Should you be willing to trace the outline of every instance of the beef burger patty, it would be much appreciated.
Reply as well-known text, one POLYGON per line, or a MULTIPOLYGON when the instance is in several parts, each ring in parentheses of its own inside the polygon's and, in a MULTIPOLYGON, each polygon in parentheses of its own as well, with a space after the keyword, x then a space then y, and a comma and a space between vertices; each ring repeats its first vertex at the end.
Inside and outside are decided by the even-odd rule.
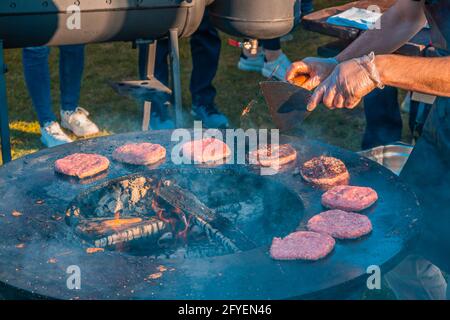
POLYGON ((322 188, 328 189, 337 185, 344 185, 348 184, 350 177, 349 173, 345 165, 341 160, 331 157, 323 156, 319 156, 311 159, 303 164, 300 171, 302 176, 304 180, 322 188))
POLYGON ((130 164, 137 165, 149 165, 154 164, 158 162, 166 157, 166 149, 162 146, 158 144, 146 143, 131 143, 118 147, 113 153, 113 158, 118 161, 130 164))
POLYGON ((323 206, 332 209, 338 209, 346 211, 361 211, 371 206, 378 200, 378 196, 375 190, 371 188, 366 187, 350 186, 336 186, 324 193, 321 198, 323 206))
POLYGON ((330 235, 307 231, 297 231, 283 238, 274 238, 270 250, 270 255, 273 259, 280 260, 318 260, 328 255, 333 249, 335 245, 335 241, 330 235))
POLYGON ((372 224, 367 216, 351 212, 348 212, 340 210, 329 210, 315 216, 310 219, 307 224, 308 230, 329 235, 338 239, 355 239, 364 236, 372 231, 372 224))
POLYGON ((93 176, 104 171, 108 169, 110 162, 106 157, 96 154, 76 153, 55 161, 55 171, 69 176, 73 176, 77 177, 81 179, 93 176))
POLYGON ((203 163, 214 162, 225 159, 231 155, 231 151, 228 145, 222 141, 218 139, 214 138, 203 138, 205 139, 195 140, 190 142, 186 142, 182 147, 183 156, 187 159, 192 160, 198 163, 203 163))
POLYGON ((288 163, 296 160, 297 154, 296 150, 292 146, 288 144, 284 144, 280 145, 276 144, 269 144, 267 145, 262 145, 259 149, 251 151, 249 154, 250 163, 254 164, 258 164, 265 167, 277 167, 288 163))

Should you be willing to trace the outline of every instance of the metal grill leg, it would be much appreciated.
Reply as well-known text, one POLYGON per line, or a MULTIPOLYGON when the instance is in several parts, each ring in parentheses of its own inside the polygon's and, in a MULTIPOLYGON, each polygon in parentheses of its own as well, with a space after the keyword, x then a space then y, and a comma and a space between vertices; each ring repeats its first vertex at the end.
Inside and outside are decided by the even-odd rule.
MULTIPOLYGON (((141 80, 146 80, 154 78, 154 73, 156 54, 156 50, 157 42, 153 41, 144 49, 141 45, 139 51, 139 75, 141 80)), ((151 105, 152 105, 150 101, 145 101, 144 103, 143 110, 142 131, 148 131, 151 118, 151 105)))
POLYGON ((178 29, 170 29, 170 56, 173 86, 172 90, 175 109, 175 113, 176 127, 181 127, 183 123, 182 108, 182 98, 181 79, 180 60, 179 52, 178 35, 178 29))
POLYGON ((6 72, 5 68, 3 52, 3 41, 0 40, 0 95, 0 135, 1 141, 2 159, 4 164, 11 161, 11 156, 10 133, 9 128, 8 109, 6 88, 5 73, 6 72))

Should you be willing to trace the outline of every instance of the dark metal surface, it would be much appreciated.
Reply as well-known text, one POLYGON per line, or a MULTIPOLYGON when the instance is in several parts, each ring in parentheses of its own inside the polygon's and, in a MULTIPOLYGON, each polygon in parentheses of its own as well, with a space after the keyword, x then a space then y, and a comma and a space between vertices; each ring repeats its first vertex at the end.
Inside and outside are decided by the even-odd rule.
POLYGON ((286 35, 300 22, 300 0, 279 0, 275 1, 271 0, 214 0, 212 4, 208 7, 210 16, 213 23, 217 28, 233 36, 254 39, 272 39, 286 35))
POLYGON ((307 105, 311 97, 311 92, 302 88, 286 82, 276 81, 265 81, 260 83, 261 90, 269 109, 271 115, 277 127, 284 131, 300 126, 304 119, 312 113, 307 110, 307 105))
MULTIPOLYGON (((415 196, 410 191, 394 174, 374 162, 350 152, 318 142, 297 138, 282 136, 280 142, 292 144, 298 151, 297 164, 275 176, 265 177, 297 194, 303 200, 303 217, 299 229, 303 228, 307 219, 323 210, 320 201, 321 191, 313 188, 302 180, 294 169, 313 156, 325 154, 340 158, 347 164, 351 175, 351 184, 373 187, 379 193, 379 199, 375 206, 365 211, 373 223, 373 232, 365 238, 354 241, 337 242, 336 249, 326 258, 314 263, 301 261, 282 262, 272 260, 268 253, 268 245, 235 254, 190 260, 154 260, 144 256, 132 256, 118 252, 107 252, 88 255, 81 244, 68 240, 71 228, 61 218, 70 203, 81 193, 113 179, 140 172, 150 173, 178 170, 196 171, 208 180, 208 175, 258 175, 256 168, 243 165, 225 165, 214 168, 203 168, 191 166, 176 166, 168 159, 157 169, 128 166, 112 161, 109 171, 104 175, 83 182, 64 179, 54 173, 53 164, 56 159, 75 152, 95 152, 111 158, 111 154, 116 147, 128 142, 145 141, 158 142, 168 148, 168 155, 176 143, 171 141, 171 132, 150 132, 118 135, 87 140, 45 150, 9 163, 0 169, 0 281, 8 285, 37 295, 66 299, 76 298, 87 299, 225 299, 247 298, 252 299, 270 299, 323 297, 326 293, 337 299, 351 287, 365 288, 367 266, 378 265, 384 273, 396 264, 415 236, 419 209, 415 196), (81 268, 81 290, 69 290, 66 286, 66 268, 72 264, 81 268), (157 272, 161 264, 170 269, 158 279, 143 281, 151 274, 157 272), (21 212, 21 216, 12 216, 14 210, 21 212), (21 243, 25 244, 22 248, 16 246, 21 243)), ((296 222, 291 229, 299 227, 296 222)), ((276 198, 270 200, 277 203, 276 198)))
POLYGON ((111 41, 133 41, 139 39, 158 39, 167 36, 169 29, 177 29, 181 37, 189 36, 197 29, 202 19, 205 7, 205 0, 142 0, 138 1, 126 0, 106 1, 98 0, 82 1, 78 4, 80 9, 81 24, 80 29, 70 29, 66 25, 73 13, 67 9, 75 2, 71 0, 58 0, 40 1, 16 0, 14 1, 0 1, 0 39, 4 40, 6 48, 46 45, 60 45, 93 43, 111 41))

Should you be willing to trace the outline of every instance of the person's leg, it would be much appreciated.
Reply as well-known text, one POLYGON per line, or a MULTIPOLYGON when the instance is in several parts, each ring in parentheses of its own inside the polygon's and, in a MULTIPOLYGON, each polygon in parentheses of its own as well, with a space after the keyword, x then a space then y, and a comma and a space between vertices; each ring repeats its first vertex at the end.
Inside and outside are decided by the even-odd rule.
POLYGON ((216 75, 218 67, 221 48, 221 40, 217 31, 211 23, 207 12, 206 12, 199 28, 192 36, 190 41, 193 64, 193 69, 191 77, 190 89, 192 96, 192 113, 197 120, 201 120, 205 127, 214 128, 224 128, 228 126, 228 119, 221 113, 217 109, 215 105, 216 90, 212 83, 216 75))
MULTIPOLYGON (((158 94, 153 97, 151 108, 151 116, 150 125, 153 130, 171 129, 175 127, 175 125, 171 117, 169 110, 171 98, 168 94, 158 94)), ((156 50, 155 64, 154 77, 166 86, 169 86, 169 68, 168 63, 169 47, 169 43, 168 39, 161 39, 163 40, 158 40, 156 50)))
POLYGON ((286 55, 282 52, 280 38, 275 39, 267 40, 261 40, 261 45, 263 48, 264 56, 265 56, 263 69, 262 70, 262 75, 266 77, 273 77, 284 82, 286 73, 291 64, 291 62, 286 55))
POLYGON ((23 49, 23 62, 25 81, 35 109, 37 114, 40 125, 42 127, 47 123, 55 121, 56 118, 52 110, 51 92, 50 83, 50 74, 48 60, 50 48, 46 47, 30 47, 23 49))
POLYGON ((279 57, 282 53, 281 47, 281 43, 280 38, 276 38, 274 39, 266 40, 262 40, 261 39, 260 44, 264 49, 265 58, 267 62, 273 61, 279 58, 279 57))
POLYGON ((364 98, 364 109, 366 117, 366 127, 362 144, 362 149, 369 149, 374 147, 391 143, 401 140, 402 132, 402 122, 399 104, 398 101, 398 89, 391 87, 387 87, 383 90, 377 89, 375 90, 364 98))
POLYGON ((73 132, 76 136, 80 137, 93 135, 98 133, 99 129, 96 124, 91 121, 88 117, 89 113, 86 109, 79 107, 79 103, 82 79, 84 67, 84 59, 85 45, 68 45, 60 47, 60 81, 61 103, 61 122, 63 127, 73 132))
POLYGON ((23 49, 23 61, 25 80, 29 92, 40 123, 41 139, 42 143, 48 147, 52 147, 73 141, 61 130, 59 123, 56 122, 56 117, 52 110, 50 78, 49 64, 48 60, 50 49, 47 47, 31 47, 23 49))
POLYGON ((168 39, 161 39, 163 40, 158 40, 157 45, 156 53, 155 66, 154 74, 157 79, 162 83, 167 86, 169 81, 168 63, 167 58, 168 60, 169 48, 169 43, 168 39))
POLYGON ((310 13, 314 10, 313 4, 313 0, 302 0, 301 2, 301 6, 302 16, 306 15, 310 13))
POLYGON ((192 101, 194 105, 210 105, 214 104, 216 94, 216 90, 212 83, 216 75, 218 67, 221 49, 221 40, 217 31, 210 21, 208 13, 206 11, 202 21, 197 31, 192 36, 190 41, 193 66, 190 85, 190 89, 192 96, 192 101))
POLYGON ((60 47, 60 79, 61 101, 61 111, 73 111, 78 107, 80 96, 81 84, 84 67, 84 55, 85 45, 69 45, 60 47))

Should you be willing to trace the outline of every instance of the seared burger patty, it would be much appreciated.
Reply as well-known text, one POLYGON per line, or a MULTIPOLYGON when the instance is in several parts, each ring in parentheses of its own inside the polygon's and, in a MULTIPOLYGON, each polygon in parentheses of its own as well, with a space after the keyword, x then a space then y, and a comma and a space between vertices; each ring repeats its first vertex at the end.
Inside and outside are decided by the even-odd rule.
POLYGON ((288 144, 279 145, 277 144, 270 144, 268 145, 262 145, 259 149, 251 151, 249 154, 249 159, 251 164, 258 164, 262 166, 269 167, 277 167, 288 163, 296 160, 297 154, 296 150, 292 146, 288 144))
POLYGON ((182 147, 183 156, 188 159, 194 161, 198 163, 205 163, 218 161, 226 158, 231 155, 231 151, 227 144, 220 140, 215 138, 204 138, 206 139, 196 140, 185 143, 182 147))
POLYGON ((335 241, 330 235, 307 231, 299 231, 290 234, 284 238, 274 238, 270 250, 270 255, 273 259, 280 260, 318 260, 328 255, 333 250, 335 243, 335 241))
POLYGON ((323 156, 319 156, 321 157, 316 157, 304 163, 300 171, 303 178, 304 179, 309 182, 320 187, 328 189, 337 185, 344 185, 348 184, 350 177, 349 173, 345 165, 341 160, 331 157, 323 156))
POLYGON ((93 176, 104 171, 108 169, 110 161, 106 157, 96 154, 92 154, 76 153, 60 159, 55 162, 55 171, 66 175, 73 176, 77 177, 81 179, 93 176))
POLYGON ((312 231, 327 234, 338 239, 355 239, 372 232, 372 225, 367 216, 351 212, 348 212, 340 210, 329 210, 315 216, 308 221, 307 228, 312 231))
POLYGON ((166 157, 166 149, 162 146, 158 144, 146 143, 131 143, 118 147, 113 153, 113 158, 118 161, 130 164, 139 165, 149 165, 154 164, 158 162, 166 157))
POLYGON ((350 186, 336 186, 326 192, 322 196, 322 204, 326 207, 332 209, 338 209, 346 211, 361 211, 373 205, 377 201, 378 197, 376 191, 371 188, 366 187, 350 186))

